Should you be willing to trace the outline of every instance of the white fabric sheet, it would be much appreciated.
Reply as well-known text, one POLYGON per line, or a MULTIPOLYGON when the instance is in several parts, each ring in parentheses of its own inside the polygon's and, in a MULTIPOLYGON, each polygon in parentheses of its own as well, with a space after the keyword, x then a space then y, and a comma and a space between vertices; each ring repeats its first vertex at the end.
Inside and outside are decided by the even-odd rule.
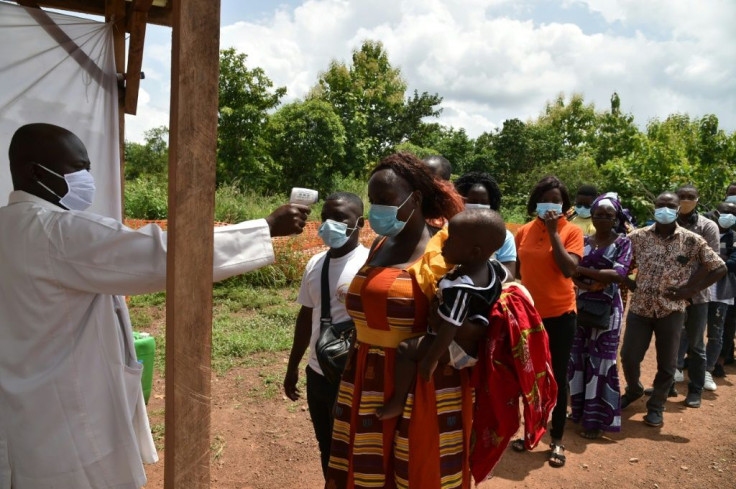
POLYGON ((75 133, 85 145, 88 151, 97 188, 95 200, 89 211, 117 219, 121 218, 119 139, 117 130, 118 110, 118 95, 113 50, 112 25, 51 12, 38 16, 38 12, 15 5, 0 2, 0 111, 0 205, 4 205, 12 189, 7 150, 12 136, 17 128, 28 123, 41 122, 59 125, 75 133), (59 39, 67 39, 60 44, 59 39))

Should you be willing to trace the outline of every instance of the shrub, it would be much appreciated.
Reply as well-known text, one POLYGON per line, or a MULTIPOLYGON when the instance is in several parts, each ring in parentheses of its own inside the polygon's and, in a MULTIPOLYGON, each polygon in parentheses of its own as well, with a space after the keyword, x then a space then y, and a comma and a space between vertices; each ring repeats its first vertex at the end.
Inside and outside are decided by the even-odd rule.
POLYGON ((142 177, 135 180, 126 181, 125 188, 125 216, 129 218, 153 220, 157 220, 166 219, 168 214, 168 197, 167 184, 166 180, 156 177, 142 177))

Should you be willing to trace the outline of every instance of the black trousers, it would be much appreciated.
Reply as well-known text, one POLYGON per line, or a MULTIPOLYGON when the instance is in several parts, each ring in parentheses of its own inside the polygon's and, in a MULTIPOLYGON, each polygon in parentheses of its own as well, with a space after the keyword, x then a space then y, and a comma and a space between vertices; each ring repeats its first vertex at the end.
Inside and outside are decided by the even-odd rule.
POLYGON ((306 389, 308 406, 314 430, 318 443, 321 456, 321 462, 323 475, 326 475, 329 458, 333 424, 334 418, 333 413, 339 387, 339 384, 332 384, 322 375, 307 366, 306 369, 306 375, 307 385, 306 389))
POLYGON ((552 413, 550 435, 553 439, 561 440, 564 433, 567 411, 567 401, 569 388, 568 379, 568 370, 572 345, 576 327, 576 313, 570 312, 560 316, 541 319, 548 335, 551 358, 554 377, 558 387, 557 403, 552 413))
POLYGON ((734 361, 734 336, 736 333, 736 306, 732 305, 729 305, 724 323, 723 338, 723 343, 720 356, 727 360, 734 361))

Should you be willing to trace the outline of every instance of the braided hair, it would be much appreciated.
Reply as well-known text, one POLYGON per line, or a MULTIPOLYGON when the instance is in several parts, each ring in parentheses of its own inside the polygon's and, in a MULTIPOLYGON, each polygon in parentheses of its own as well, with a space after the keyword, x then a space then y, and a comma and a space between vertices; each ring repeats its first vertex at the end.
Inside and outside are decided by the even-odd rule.
POLYGON ((442 218, 449 219, 464 209, 463 200, 450 182, 444 181, 435 176, 420 159, 411 153, 405 152, 399 152, 383 158, 372 171, 370 177, 382 170, 391 170, 411 187, 412 191, 419 191, 422 195, 422 212, 425 218, 433 219, 442 218))

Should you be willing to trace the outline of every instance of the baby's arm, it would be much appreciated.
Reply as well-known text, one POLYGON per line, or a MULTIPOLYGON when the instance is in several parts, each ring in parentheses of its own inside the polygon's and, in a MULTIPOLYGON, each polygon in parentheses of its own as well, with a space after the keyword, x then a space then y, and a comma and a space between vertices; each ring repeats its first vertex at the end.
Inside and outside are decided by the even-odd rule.
POLYGON ((428 382, 434 372, 441 357, 447 352, 450 345, 455 337, 458 327, 453 324, 443 320, 440 320, 432 326, 437 335, 431 343, 427 352, 421 360, 419 364, 419 372, 424 381, 428 382))

